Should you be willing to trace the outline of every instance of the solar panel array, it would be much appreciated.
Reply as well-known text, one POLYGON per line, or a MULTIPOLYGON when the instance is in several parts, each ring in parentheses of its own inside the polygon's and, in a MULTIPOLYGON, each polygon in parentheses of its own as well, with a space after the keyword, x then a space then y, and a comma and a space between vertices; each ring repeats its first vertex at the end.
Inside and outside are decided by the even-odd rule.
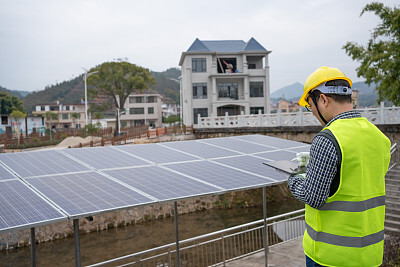
POLYGON ((212 194, 218 194, 239 190, 262 187, 284 182, 286 178, 282 176, 272 168, 262 164, 262 162, 294 158, 297 152, 310 150, 308 144, 260 135, 241 136, 163 143, 90 148, 47 150, 9 154, 0 154, 0 233, 16 229, 21 229, 64 220, 84 217, 125 208, 212 194))

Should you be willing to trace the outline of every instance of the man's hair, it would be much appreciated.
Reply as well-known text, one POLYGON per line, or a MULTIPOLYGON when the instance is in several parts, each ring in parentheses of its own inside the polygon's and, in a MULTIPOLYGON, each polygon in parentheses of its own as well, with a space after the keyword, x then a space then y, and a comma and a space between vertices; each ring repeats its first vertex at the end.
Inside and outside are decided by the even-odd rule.
MULTIPOLYGON (((342 104, 345 103, 352 103, 352 100, 351 95, 347 95, 329 94, 323 94, 325 95, 332 98, 334 101, 342 104)), ((326 82, 325 86, 346 86, 350 88, 350 85, 348 81, 340 79, 336 79, 338 80, 333 80, 326 82)), ((315 99, 318 99, 320 97, 321 91, 317 90, 315 90, 310 93, 311 95, 312 93, 315 97, 315 99)))

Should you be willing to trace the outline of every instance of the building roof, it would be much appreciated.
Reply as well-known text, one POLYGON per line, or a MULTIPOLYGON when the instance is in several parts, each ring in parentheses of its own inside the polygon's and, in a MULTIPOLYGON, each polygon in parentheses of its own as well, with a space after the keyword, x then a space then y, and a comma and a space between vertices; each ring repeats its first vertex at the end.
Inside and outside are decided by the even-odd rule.
POLYGON ((186 54, 191 53, 241 53, 246 52, 267 54, 271 52, 267 50, 259 43, 253 38, 246 42, 242 40, 212 40, 214 41, 206 40, 202 41, 197 38, 195 40, 186 52, 183 52, 180 61, 179 65, 183 65, 183 60, 186 54))
POLYGON ((196 39, 187 51, 188 52, 232 52, 255 51, 264 51, 262 52, 268 51, 264 47, 257 42, 253 37, 247 43, 242 40, 224 40, 206 41, 202 41, 197 38, 196 39))

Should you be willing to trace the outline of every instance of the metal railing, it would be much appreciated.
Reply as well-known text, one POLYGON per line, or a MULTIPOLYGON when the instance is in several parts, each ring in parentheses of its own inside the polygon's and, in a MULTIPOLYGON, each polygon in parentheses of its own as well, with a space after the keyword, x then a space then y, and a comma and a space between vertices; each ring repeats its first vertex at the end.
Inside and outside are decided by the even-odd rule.
MULTIPOLYGON (((210 233, 203 235, 187 239, 179 242, 180 266, 214 266, 223 265, 227 262, 253 254, 264 250, 263 239, 264 219, 253 222, 210 233)), ((89 266, 152 266, 164 267, 176 266, 176 243, 172 243, 162 246, 124 256, 95 264, 89 266)), ((298 238, 303 235, 305 227, 304 209, 299 210, 276 216, 267 218, 268 226, 268 241, 269 247, 298 238)))

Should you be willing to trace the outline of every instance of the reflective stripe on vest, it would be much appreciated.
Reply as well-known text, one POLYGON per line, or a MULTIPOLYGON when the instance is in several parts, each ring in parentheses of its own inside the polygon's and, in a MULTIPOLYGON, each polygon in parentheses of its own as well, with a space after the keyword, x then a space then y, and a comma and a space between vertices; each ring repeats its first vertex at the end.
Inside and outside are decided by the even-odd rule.
POLYGON ((349 212, 361 212, 374 208, 385 205, 385 196, 379 196, 373 198, 362 201, 357 202, 339 201, 335 201, 328 203, 326 203, 317 210, 331 210, 349 212))
POLYGON ((323 232, 318 232, 316 231, 306 223, 306 227, 308 235, 315 241, 318 241, 334 245, 346 247, 351 247, 362 248, 374 244, 381 242, 384 238, 384 230, 379 232, 362 237, 352 237, 340 236, 323 232))

